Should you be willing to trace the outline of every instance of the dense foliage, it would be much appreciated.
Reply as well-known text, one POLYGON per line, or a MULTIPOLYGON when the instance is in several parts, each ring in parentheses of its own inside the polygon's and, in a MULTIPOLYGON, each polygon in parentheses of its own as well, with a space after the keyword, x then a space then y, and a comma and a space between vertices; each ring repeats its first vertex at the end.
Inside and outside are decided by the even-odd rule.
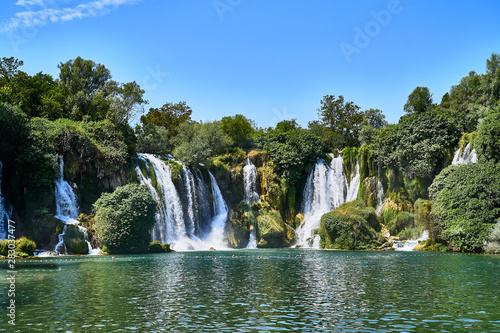
POLYGON ((482 250, 483 245, 488 239, 489 231, 500 217, 500 168, 490 163, 483 164, 471 164, 456 166, 450 166, 438 175, 429 189, 430 195, 434 202, 432 214, 436 237, 446 242, 453 250, 478 252, 482 250))
POLYGON ((384 167, 392 167, 397 166, 403 171, 407 178, 420 177, 430 178, 439 172, 458 141, 460 134, 451 120, 436 110, 403 116, 398 124, 385 127, 377 138, 373 148, 377 161, 384 167))
POLYGON ((322 246, 326 248, 345 249, 361 249, 374 248, 383 244, 381 234, 376 231, 380 230, 375 210, 371 207, 367 207, 360 201, 355 201, 344 204, 335 210, 322 216, 321 221, 321 227, 324 231, 321 238, 322 246))
POLYGON ((117 188, 113 193, 105 193, 94 203, 94 208, 96 212, 95 219, 95 228, 99 236, 108 250, 112 253, 146 253, 151 239, 151 231, 155 222, 156 203, 149 192, 145 187, 134 184, 130 184, 125 186, 117 188))
POLYGON ((479 128, 475 142, 475 148, 478 154, 478 157, 481 162, 491 161, 495 163, 500 163, 500 107, 495 110, 490 111, 482 121, 479 128))
POLYGON ((300 128, 296 126, 284 126, 289 124, 285 121, 277 125, 275 130, 272 130, 267 133, 263 133, 255 137, 255 144, 257 148, 265 150, 269 155, 270 159, 274 162, 283 178, 291 183, 298 182, 303 176, 302 171, 303 165, 315 163, 318 158, 322 156, 322 149, 318 138, 309 131, 300 128))

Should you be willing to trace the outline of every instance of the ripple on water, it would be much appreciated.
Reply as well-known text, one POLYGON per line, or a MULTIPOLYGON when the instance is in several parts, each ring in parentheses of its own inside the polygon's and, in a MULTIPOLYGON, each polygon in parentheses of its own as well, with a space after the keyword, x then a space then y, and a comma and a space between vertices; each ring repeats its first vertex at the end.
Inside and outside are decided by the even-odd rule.
MULTIPOLYGON (((374 332, 395 332, 440 331, 445 328, 449 331, 500 331, 500 323, 497 316, 500 300, 497 294, 498 288, 500 258, 496 256, 434 255, 423 253, 384 253, 287 249, 274 250, 219 251, 215 253, 201 252, 140 256, 90 257, 39 258, 17 263, 16 294, 16 308, 19 320, 13 332, 85 331, 120 332, 169 332, 173 331, 212 332, 296 331, 301 332, 374 332)), ((5 281, 0 281, 0 289, 7 286, 5 281)), ((4 302, 7 295, 0 295, 4 302)))

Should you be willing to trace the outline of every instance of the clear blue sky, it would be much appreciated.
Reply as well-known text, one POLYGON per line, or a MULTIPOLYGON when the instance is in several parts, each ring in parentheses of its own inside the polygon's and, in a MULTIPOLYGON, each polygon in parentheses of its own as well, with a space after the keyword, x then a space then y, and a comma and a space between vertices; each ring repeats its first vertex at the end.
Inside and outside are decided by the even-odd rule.
POLYGON ((0 56, 14 56, 24 61, 23 70, 32 75, 40 71, 58 77, 57 64, 80 56, 105 65, 119 82, 137 81, 146 91, 149 107, 159 107, 166 102, 185 101, 193 108, 193 120, 216 120, 228 115, 243 114, 263 127, 274 126, 278 121, 294 118, 305 127, 309 121, 318 119, 317 109, 324 94, 343 95, 347 101, 353 101, 363 109, 380 108, 390 122, 398 122, 407 97, 416 86, 428 86, 436 102, 470 70, 485 73, 485 62, 492 52, 500 52, 500 0, 460 1, 390 0, 374 1, 316 0, 308 1, 272 0, 2 0, 0 15, 0 56))

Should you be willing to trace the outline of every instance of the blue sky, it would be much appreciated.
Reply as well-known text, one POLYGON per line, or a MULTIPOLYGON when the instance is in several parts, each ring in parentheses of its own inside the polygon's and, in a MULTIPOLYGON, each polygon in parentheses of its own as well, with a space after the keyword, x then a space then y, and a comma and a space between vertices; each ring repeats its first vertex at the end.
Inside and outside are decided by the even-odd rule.
POLYGON ((343 95, 347 101, 353 101, 363 109, 380 108, 390 122, 398 122, 407 97, 416 86, 428 86, 436 102, 470 70, 485 73, 485 62, 492 52, 500 52, 500 2, 495 0, 438 2, 419 0, 346 1, 320 0, 305 1, 265 0, 2 0, 0 14, 0 56, 13 56, 25 61, 22 69, 30 74, 42 72, 58 77, 58 64, 80 56, 105 65, 119 82, 137 81, 146 91, 149 107, 159 107, 166 102, 185 101, 193 108, 193 120, 217 120, 230 115, 241 114, 256 121, 260 127, 274 126, 278 121, 294 118, 305 127, 309 121, 318 119, 317 109, 324 94, 343 95))

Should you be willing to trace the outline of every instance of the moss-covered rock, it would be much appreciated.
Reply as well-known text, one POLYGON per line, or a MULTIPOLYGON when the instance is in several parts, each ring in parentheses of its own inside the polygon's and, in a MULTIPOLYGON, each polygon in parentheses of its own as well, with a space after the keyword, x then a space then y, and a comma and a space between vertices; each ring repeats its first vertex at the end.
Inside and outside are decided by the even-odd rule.
POLYGON ((158 253, 171 252, 170 246, 171 245, 167 243, 163 244, 158 240, 155 240, 151 242, 148 247, 148 253, 158 253))
POLYGON ((80 231, 78 227, 74 225, 67 225, 63 238, 68 254, 88 254, 89 250, 88 246, 86 242, 85 235, 82 231, 80 231))
POLYGON ((259 210, 256 215, 257 225, 257 231, 258 247, 286 247, 291 245, 295 238, 295 234, 292 228, 284 223, 279 211, 275 210, 266 202, 259 202, 259 210))
POLYGON ((344 249, 365 249, 376 248, 382 245, 385 241, 381 234, 374 229, 375 226, 380 231, 380 226, 378 223, 375 209, 364 206, 363 201, 357 200, 342 205, 334 211, 324 214, 321 219, 320 228, 321 245, 325 248, 344 249))
POLYGON ((228 222, 226 225, 226 235, 229 245, 235 248, 245 248, 248 244, 250 233, 255 227, 257 222, 253 212, 251 208, 245 201, 241 201, 236 210, 230 210, 229 215, 228 222))

